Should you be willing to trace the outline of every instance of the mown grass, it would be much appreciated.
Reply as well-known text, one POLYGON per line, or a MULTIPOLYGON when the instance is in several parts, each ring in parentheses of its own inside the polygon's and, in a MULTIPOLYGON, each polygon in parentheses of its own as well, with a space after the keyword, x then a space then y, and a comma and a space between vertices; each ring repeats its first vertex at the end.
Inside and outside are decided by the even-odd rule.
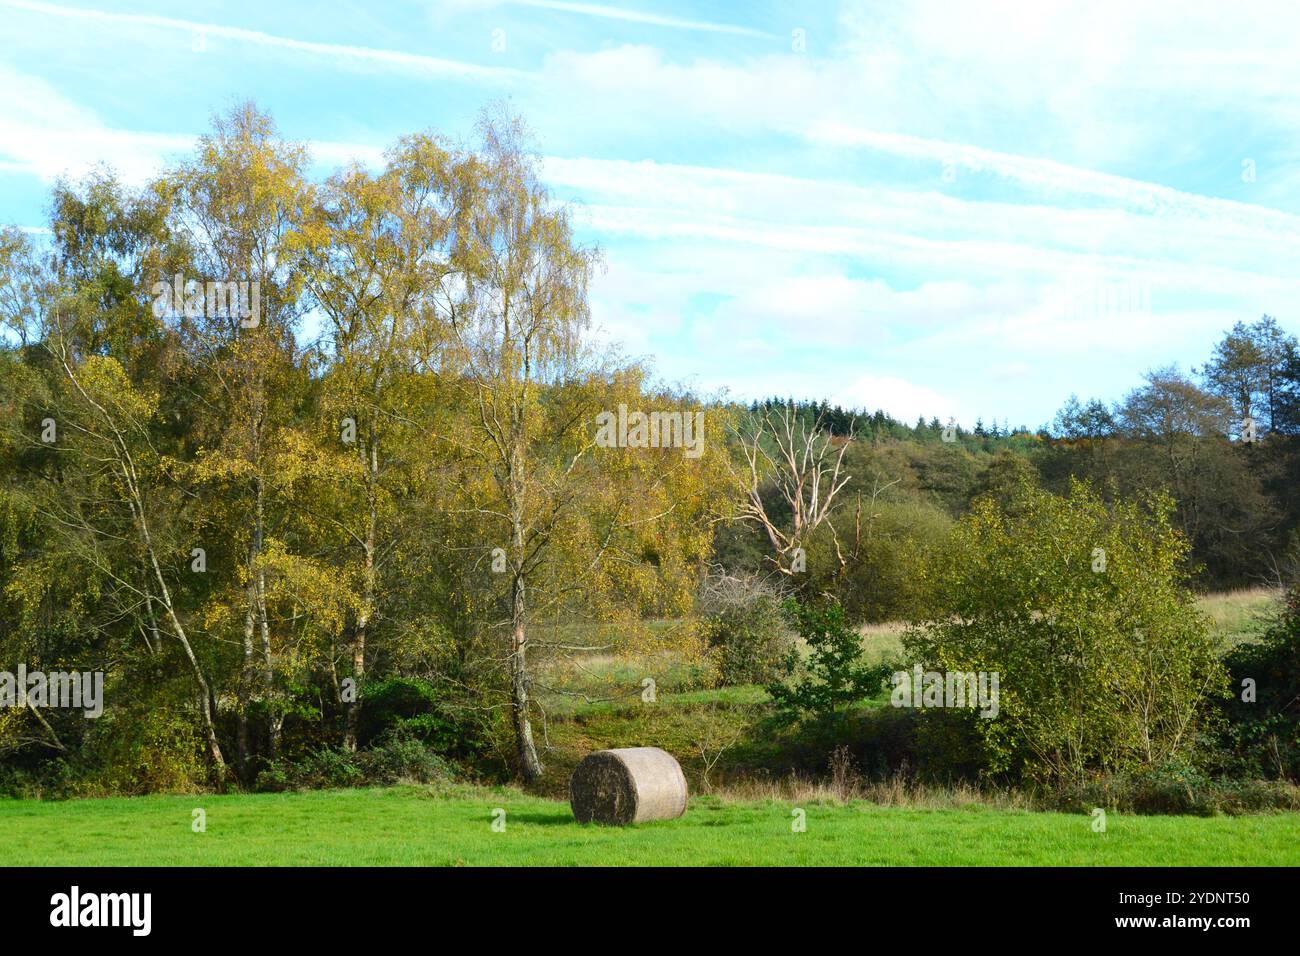
POLYGON ((957 810, 928 810, 881 807, 866 803, 805 805, 806 832, 792 832, 792 804, 772 801, 738 803, 697 797, 683 819, 622 829, 576 824, 566 804, 508 789, 456 788, 445 793, 415 787, 281 794, 138 797, 58 802, 0 801, 0 831, 8 865, 117 866, 150 865, 770 865, 965 866, 1300 865, 1300 815, 1198 818, 1109 816, 1105 833, 1094 833, 1090 816, 996 810, 976 805, 957 810), (191 831, 193 809, 206 811, 206 833, 191 831), (490 824, 496 809, 505 810, 505 832, 494 832, 490 824))

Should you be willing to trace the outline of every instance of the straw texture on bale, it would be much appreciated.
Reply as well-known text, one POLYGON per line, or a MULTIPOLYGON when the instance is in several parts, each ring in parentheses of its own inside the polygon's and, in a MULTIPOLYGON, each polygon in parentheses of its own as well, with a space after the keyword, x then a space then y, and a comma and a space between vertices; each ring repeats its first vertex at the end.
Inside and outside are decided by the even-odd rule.
POLYGON ((687 786, 685 777, 676 759, 661 749, 652 746, 595 751, 584 758, 572 774, 569 786, 572 812, 579 822, 624 825, 656 820, 676 819, 685 813, 687 802, 687 786))

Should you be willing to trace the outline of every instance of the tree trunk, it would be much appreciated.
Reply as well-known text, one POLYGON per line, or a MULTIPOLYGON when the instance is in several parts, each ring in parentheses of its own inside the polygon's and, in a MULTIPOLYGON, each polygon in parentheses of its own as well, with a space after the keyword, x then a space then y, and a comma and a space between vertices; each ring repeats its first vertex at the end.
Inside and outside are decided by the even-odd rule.
POLYGON ((364 542, 363 585, 362 606, 358 614, 356 631, 353 643, 353 673, 358 692, 348 704, 345 735, 345 746, 352 751, 356 750, 361 703, 360 686, 365 674, 365 657, 368 626, 372 618, 376 591, 376 577, 375 556, 377 536, 377 500, 378 458, 375 435, 372 429, 368 437, 369 457, 363 447, 361 453, 367 488, 367 518, 364 542))
POLYGON ((361 702, 360 687, 365 675, 365 662, 366 630, 368 626, 368 613, 363 610, 358 617, 357 628, 352 647, 352 667, 355 684, 353 699, 347 703, 345 738, 345 747, 354 752, 357 748, 357 739, 361 702))
POLYGON ((530 693, 526 662, 527 644, 525 628, 525 598, 523 584, 517 574, 512 584, 512 625, 510 650, 511 712, 521 773, 526 781, 534 781, 544 772, 537 753, 529 715, 530 693))
POLYGON ((151 535, 144 517, 142 505, 138 495, 133 493, 132 508, 136 513, 136 519, 160 592, 160 599, 170 622, 190 664, 200 691, 200 703, 210 756, 221 777, 225 776, 226 765, 215 730, 215 712, 211 690, 203 674, 183 626, 176 613, 163 575, 153 547, 151 535))
MULTIPOLYGON (((248 761, 250 756, 248 711, 254 663, 254 651, 253 638, 255 626, 253 584, 250 576, 247 598, 247 605, 243 630, 242 663, 238 686, 237 743, 237 770, 242 781, 247 782, 248 761)), ((250 546, 249 561, 250 572, 254 561, 254 553, 250 546)))
POLYGON ((527 782, 541 777, 543 769, 537 753, 530 720, 530 684, 527 667, 526 604, 524 510, 526 487, 524 467, 522 414, 515 408, 512 415, 513 436, 509 475, 512 559, 510 666, 511 694, 511 710, 521 774, 527 782))
POLYGON ((279 754, 283 716, 275 701, 274 672, 272 652, 265 593, 265 571, 260 569, 257 573, 257 603, 260 622, 260 631, 263 660, 263 691, 268 711, 268 750, 270 759, 275 760, 279 754))

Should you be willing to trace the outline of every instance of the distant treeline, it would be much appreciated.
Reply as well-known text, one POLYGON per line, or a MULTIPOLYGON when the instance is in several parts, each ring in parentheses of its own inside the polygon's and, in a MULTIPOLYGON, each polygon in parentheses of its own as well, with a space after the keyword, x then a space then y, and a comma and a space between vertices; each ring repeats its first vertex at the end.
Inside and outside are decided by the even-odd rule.
MULTIPOLYGON (((908 425, 880 410, 846 409, 828 402, 775 397, 751 403, 749 412, 791 408, 804 423, 835 436, 855 436, 844 462, 853 479, 847 492, 862 499, 876 494, 874 548, 881 553, 836 586, 837 594, 867 618, 883 618, 904 612, 908 588, 906 556, 937 536, 981 495, 1004 496, 1025 475, 1049 490, 1064 494, 1072 477, 1090 481, 1109 501, 1167 491, 1177 502, 1176 523, 1190 541, 1197 582, 1207 590, 1279 581, 1296 572, 1300 550, 1300 346, 1270 315, 1251 323, 1238 323, 1223 335, 1204 365, 1185 372, 1173 366, 1154 369, 1121 400, 1111 403, 1070 395, 1051 422, 1036 428, 978 423, 972 431, 933 418, 908 425)), ((736 568, 758 569, 764 564, 764 540, 749 528, 727 527, 720 532, 719 551, 736 568)), ((856 520, 850 507, 837 520, 856 520)))
MULTIPOLYGON (((971 430, 964 429, 955 423, 946 423, 934 416, 928 421, 922 416, 910 426, 880 409, 870 412, 862 408, 848 409, 824 399, 819 400, 770 397, 752 402, 748 407, 752 414, 767 409, 791 408, 805 421, 813 424, 832 435, 869 437, 873 440, 889 439, 914 440, 942 440, 945 428, 951 426, 958 437, 1001 438, 1021 434, 1030 434, 1030 429, 1023 424, 1013 428, 1006 420, 1000 426, 994 418, 987 427, 981 417, 971 430)), ((1047 435, 1046 428, 1037 430, 1039 434, 1047 435)))

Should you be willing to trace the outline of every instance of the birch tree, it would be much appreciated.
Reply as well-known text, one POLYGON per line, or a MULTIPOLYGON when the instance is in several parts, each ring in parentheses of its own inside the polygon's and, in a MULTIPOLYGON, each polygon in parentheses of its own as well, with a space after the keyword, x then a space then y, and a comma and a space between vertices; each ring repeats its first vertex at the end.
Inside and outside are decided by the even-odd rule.
MULTIPOLYGON (((701 457, 688 457, 683 448, 611 448, 598 445, 596 419, 623 405, 657 400, 645 392, 643 371, 594 346, 589 337, 588 283, 598 262, 597 253, 576 241, 568 214, 542 187, 524 126, 514 117, 496 112, 480 122, 481 146, 462 163, 452 248, 456 270, 441 302, 448 338, 442 378, 461 395, 464 421, 443 437, 452 504, 476 532, 460 546, 475 549, 488 577, 486 557, 494 553, 502 564, 507 696, 518 767, 524 779, 534 780, 543 770, 533 726, 538 675, 529 654, 583 654, 602 648, 599 620, 608 613, 631 626, 642 609, 683 613, 708 548, 721 485, 721 457, 701 447, 701 457)), ((702 414, 677 397, 677 415, 702 414)))
MULTIPOLYGON (((381 612, 385 564, 397 542, 406 512, 399 498, 408 487, 411 456, 427 450, 428 436, 423 430, 418 374, 430 372, 429 349, 440 341, 439 293, 454 271, 449 262, 456 157, 430 136, 406 137, 389 152, 385 170, 375 175, 355 166, 333 177, 322 194, 308 280, 314 298, 328 319, 327 350, 330 369, 324 380, 325 448, 319 459, 329 472, 317 477, 344 489, 346 502, 331 520, 344 538, 346 550, 356 555, 353 579, 359 583, 350 649, 350 676, 361 686, 366 674, 367 643, 376 615, 381 612), (396 490, 388 477, 395 467, 401 476, 396 490)), ((355 750, 361 701, 359 692, 346 701, 345 746, 355 750)))
POLYGON ((199 316, 172 301, 172 312, 202 373, 200 401, 208 407, 213 433, 209 452, 196 461, 192 476, 206 484, 208 494, 224 497, 233 489, 241 506, 228 514, 244 526, 242 637, 243 667, 239 687, 237 743, 240 768, 245 769, 250 751, 248 707, 255 690, 267 708, 268 752, 273 759, 278 749, 283 716, 277 709, 275 650, 267 601, 267 569, 263 558, 278 515, 274 498, 276 442, 288 414, 285 385, 297 360, 294 331, 303 308, 303 220, 313 192, 303 179, 308 155, 302 146, 282 141, 271 119, 248 103, 213 121, 212 132, 200 138, 195 156, 167 178, 176 198, 175 231, 187 245, 193 273, 183 279, 197 283, 245 283, 249 299, 236 307, 204 297, 199 316))

